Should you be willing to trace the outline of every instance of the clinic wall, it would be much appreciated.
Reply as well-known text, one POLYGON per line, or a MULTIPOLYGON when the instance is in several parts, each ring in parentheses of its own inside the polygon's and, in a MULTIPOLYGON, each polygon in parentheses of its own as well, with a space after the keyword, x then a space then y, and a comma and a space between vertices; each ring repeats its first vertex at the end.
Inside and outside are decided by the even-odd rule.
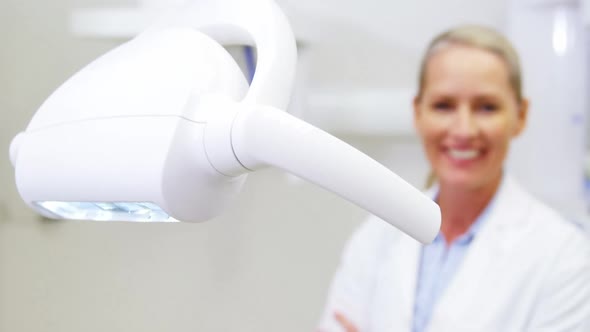
MULTIPOLYGON (((8 159, 8 145, 12 137, 25 126, 42 101, 60 84, 82 66, 120 42, 105 40, 85 40, 74 38, 67 32, 67 16, 71 1, 5 0, 0 3, 0 92, 0 157, 0 184, 3 189, 0 193, 0 331, 94 332, 105 331, 312 331, 322 306, 327 287, 344 241, 365 216, 364 211, 323 190, 276 170, 268 170, 252 174, 238 200, 224 216, 203 224, 146 224, 74 222, 41 220, 21 203, 15 188, 13 171, 8 159)), ((415 185, 420 185, 427 169, 417 142, 411 139, 393 141, 387 138, 345 138, 350 142, 392 168, 415 185)), ((75 6, 109 5, 104 1, 76 0, 75 6)))

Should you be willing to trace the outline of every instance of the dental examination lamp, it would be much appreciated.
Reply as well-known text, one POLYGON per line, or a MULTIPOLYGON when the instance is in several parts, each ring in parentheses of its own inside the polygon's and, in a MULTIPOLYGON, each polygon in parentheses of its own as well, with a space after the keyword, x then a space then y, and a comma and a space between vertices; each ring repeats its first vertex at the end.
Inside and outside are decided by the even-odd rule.
POLYGON ((434 202, 385 167, 352 147, 321 130, 285 112, 295 74, 296 50, 294 38, 286 18, 272 0, 203 0, 190 3, 176 13, 168 15, 132 40, 103 55, 70 78, 45 101, 30 122, 26 130, 15 137, 10 145, 10 159, 15 168, 17 188, 24 201, 39 213, 49 218, 136 221, 203 221, 220 214, 239 192, 248 173, 270 166, 278 167, 335 193, 374 214, 421 242, 428 243, 437 235, 440 225, 440 209, 434 202), (236 62, 221 45, 254 45, 257 50, 257 68, 250 87, 236 62))

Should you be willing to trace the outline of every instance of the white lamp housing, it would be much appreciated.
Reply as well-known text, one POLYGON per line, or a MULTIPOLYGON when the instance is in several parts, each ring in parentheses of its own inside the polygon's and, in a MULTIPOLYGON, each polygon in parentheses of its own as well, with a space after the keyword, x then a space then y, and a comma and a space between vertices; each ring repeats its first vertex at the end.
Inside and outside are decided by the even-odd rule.
POLYGON ((143 221, 203 221, 219 215, 240 190, 248 172, 269 166, 279 167, 321 186, 364 208, 424 243, 432 241, 440 228, 440 210, 434 202, 383 166, 340 140, 282 111, 287 105, 295 71, 296 51, 294 39, 286 18, 272 0, 195 1, 133 39, 109 52, 84 68, 55 91, 36 113, 26 130, 15 137, 10 148, 10 157, 16 171, 16 183, 21 196, 28 205, 48 217, 74 219, 143 221), (248 85, 239 67, 222 45, 243 43, 256 46, 258 53, 257 69, 252 84, 248 85))

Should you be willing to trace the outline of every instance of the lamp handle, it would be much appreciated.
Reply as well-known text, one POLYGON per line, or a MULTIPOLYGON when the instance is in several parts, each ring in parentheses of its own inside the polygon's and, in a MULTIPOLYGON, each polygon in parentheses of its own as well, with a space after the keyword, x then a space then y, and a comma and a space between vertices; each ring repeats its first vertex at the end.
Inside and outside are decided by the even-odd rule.
POLYGON ((441 217, 439 206, 425 195, 387 168, 355 148, 327 133, 289 114, 270 107, 254 107, 238 112, 232 127, 232 144, 235 155, 241 164, 252 171, 270 165, 285 170, 322 187, 352 202, 376 215, 422 243, 430 243, 437 235, 440 227, 441 217))

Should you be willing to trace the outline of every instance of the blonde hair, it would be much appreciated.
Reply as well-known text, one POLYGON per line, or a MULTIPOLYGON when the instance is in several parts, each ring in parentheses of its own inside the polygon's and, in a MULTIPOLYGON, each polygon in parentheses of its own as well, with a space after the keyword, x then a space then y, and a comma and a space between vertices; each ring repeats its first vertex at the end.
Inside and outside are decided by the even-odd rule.
POLYGON ((495 30, 484 26, 474 25, 462 25, 444 32, 433 39, 430 43, 421 62, 419 74, 418 98, 422 94, 425 84, 427 65, 430 58, 439 50, 446 47, 454 45, 460 45, 472 47, 483 50, 488 51, 497 55, 506 63, 509 74, 509 80, 518 101, 522 101, 522 81, 519 57, 514 47, 507 38, 495 30))
MULTIPOLYGON (((509 40, 500 33, 493 29, 484 26, 476 25, 463 25, 448 30, 440 34, 431 41, 422 59, 419 74, 419 82, 417 98, 421 98, 426 82, 426 73, 428 62, 433 55, 439 50, 450 46, 457 45, 472 47, 493 53, 500 57, 505 63, 507 67, 509 75, 509 82, 514 92, 516 98, 519 102, 523 100, 522 85, 522 78, 520 62, 518 54, 509 40)), ((435 172, 431 170, 428 176, 425 184, 427 188, 431 187, 437 180, 435 172)))

